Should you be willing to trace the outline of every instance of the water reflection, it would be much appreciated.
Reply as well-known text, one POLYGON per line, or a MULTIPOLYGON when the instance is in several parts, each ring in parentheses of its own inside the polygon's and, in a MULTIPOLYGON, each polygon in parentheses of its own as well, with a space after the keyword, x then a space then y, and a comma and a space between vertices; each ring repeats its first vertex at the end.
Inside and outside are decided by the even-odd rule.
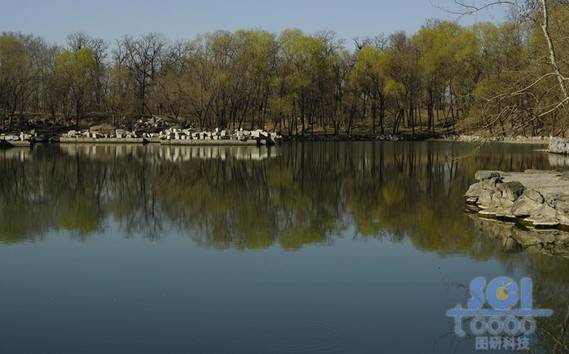
POLYGON ((0 160, 12 159, 20 161, 24 161, 32 157, 32 150, 29 148, 13 148, 11 149, 0 149, 0 160))
POLYGON ((555 154, 548 154, 548 159, 549 163, 552 167, 565 169, 569 169, 569 156, 565 155, 555 154))
POLYGON ((264 147, 258 148, 254 146, 164 146, 155 144, 144 147, 144 148, 139 145, 121 144, 115 145, 65 144, 58 147, 62 152, 68 155, 73 156, 79 155, 93 159, 98 159, 107 160, 117 158, 123 158, 129 156, 134 156, 140 159, 145 158, 145 164, 149 160, 156 162, 164 161, 167 162, 185 162, 196 159, 203 159, 207 160, 220 159, 222 160, 231 159, 254 161, 277 157, 278 148, 274 147, 264 147))
POLYGON ((88 238, 112 219, 128 230, 158 238, 163 227, 174 225, 189 232, 201 244, 214 247, 262 248, 277 244, 288 249, 300 248, 305 244, 324 242, 353 226, 358 237, 411 237, 417 247, 446 254, 465 250, 479 256, 484 254, 463 211, 464 207, 462 196, 479 166, 492 166, 509 170, 549 167, 546 155, 516 146, 504 146, 500 155, 483 150, 472 156, 474 148, 469 145, 432 143, 416 144, 387 144, 381 143, 287 145, 275 150, 252 147, 174 147, 122 145, 86 145, 38 146, 31 156, 29 151, 15 150, 16 156, 3 155, 0 159, 1 197, 1 240, 14 241, 37 238, 48 230, 68 230, 88 238))
POLYGON ((522 269, 534 278, 539 306, 555 308, 557 317, 542 327, 542 339, 547 349, 566 350, 567 302, 569 279, 569 263, 563 259, 534 254, 513 254, 506 251, 464 213, 463 193, 472 182, 475 171, 481 168, 521 171, 529 168, 544 169, 552 167, 551 158, 532 147, 513 145, 489 145, 479 150, 470 144, 426 143, 322 143, 285 145, 272 150, 243 147, 238 148, 137 146, 37 146, 33 153, 16 150, 13 156, 4 151, 0 158, 0 242, 15 243, 27 240, 40 240, 50 231, 68 231, 80 238, 94 237, 110 223, 116 223, 129 234, 159 239, 171 228, 177 229, 205 248, 249 250, 277 246, 287 250, 295 250, 307 245, 332 243, 340 237, 353 237, 357 239, 386 239, 392 242, 410 241, 414 248, 442 256, 461 255, 478 260, 496 260, 510 269, 522 269))

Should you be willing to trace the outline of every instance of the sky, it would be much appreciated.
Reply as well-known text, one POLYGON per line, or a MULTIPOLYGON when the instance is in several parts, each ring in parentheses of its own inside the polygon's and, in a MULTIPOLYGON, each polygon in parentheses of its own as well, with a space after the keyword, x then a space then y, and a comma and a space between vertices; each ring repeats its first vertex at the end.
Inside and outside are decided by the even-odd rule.
POLYGON ((34 0, 0 0, 0 31, 14 31, 39 35, 51 42, 63 44, 68 33, 82 31, 92 36, 112 41, 124 35, 136 35, 149 32, 158 32, 172 40, 189 39, 198 34, 221 30, 260 28, 273 32, 279 32, 286 28, 299 28, 310 34, 324 30, 332 30, 349 43, 356 37, 372 36, 382 33, 388 34, 401 30, 414 34, 428 18, 458 20, 466 25, 478 20, 500 21, 500 9, 485 12, 477 17, 459 18, 440 8, 450 9, 453 4, 452 0, 226 0, 34 0))

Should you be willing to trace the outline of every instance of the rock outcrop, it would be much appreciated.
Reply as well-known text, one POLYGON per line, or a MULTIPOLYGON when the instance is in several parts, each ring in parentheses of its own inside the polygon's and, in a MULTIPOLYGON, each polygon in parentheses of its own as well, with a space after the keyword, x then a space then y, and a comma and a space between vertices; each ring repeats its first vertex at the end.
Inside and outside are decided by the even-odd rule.
POLYGON ((537 228, 569 228, 569 174, 560 172, 528 170, 522 173, 508 173, 497 171, 477 171, 476 178, 479 182, 472 185, 465 194, 466 202, 475 206, 480 216, 519 221, 537 228))
POLYGON ((547 150, 551 153, 569 155, 569 140, 567 139, 552 139, 547 150))

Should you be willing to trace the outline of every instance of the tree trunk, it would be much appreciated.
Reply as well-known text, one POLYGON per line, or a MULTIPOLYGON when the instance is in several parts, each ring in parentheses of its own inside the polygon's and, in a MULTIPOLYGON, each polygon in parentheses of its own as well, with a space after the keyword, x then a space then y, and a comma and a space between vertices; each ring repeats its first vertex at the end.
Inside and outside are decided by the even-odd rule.
POLYGON ((384 133, 384 129, 385 111, 385 99, 383 95, 380 95, 380 129, 382 136, 384 133))
POLYGON ((549 52, 549 60, 553 68, 557 78, 561 91, 563 95, 563 100, 559 105, 564 105, 569 99, 567 90, 565 86, 565 82, 566 78, 562 74, 559 67, 557 60, 556 50, 550 35, 549 30, 549 22, 548 9, 547 5, 546 0, 541 0, 542 9, 543 13, 543 22, 541 26, 543 32, 546 40, 549 52))
POLYGON ((371 109, 372 111, 372 133, 374 136, 376 132, 376 128, 377 110, 377 103, 375 98, 374 97, 371 109))
POLYGON ((434 116, 434 104, 433 99, 434 101, 433 89, 431 86, 429 89, 429 101, 427 105, 428 117, 428 129, 432 131, 433 132, 435 131, 434 116))

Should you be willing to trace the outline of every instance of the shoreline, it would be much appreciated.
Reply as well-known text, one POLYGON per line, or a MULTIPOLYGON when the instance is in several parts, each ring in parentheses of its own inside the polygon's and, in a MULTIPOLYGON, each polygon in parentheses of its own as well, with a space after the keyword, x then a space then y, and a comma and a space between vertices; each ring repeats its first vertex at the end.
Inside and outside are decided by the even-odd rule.
MULTIPOLYGON (((413 142, 417 141, 453 142, 477 144, 499 143, 504 144, 537 145, 546 146, 558 138, 541 136, 526 137, 522 136, 501 137, 486 137, 475 135, 449 135, 424 132, 413 134, 405 132, 397 135, 376 135, 364 134, 340 135, 323 133, 300 135, 282 135, 282 142, 413 142)), ((248 141, 231 142, 223 140, 179 139, 159 139, 151 137, 131 138, 110 138, 68 137, 61 136, 39 139, 35 137, 28 141, 20 141, 15 144, 8 144, 2 147, 29 147, 37 143, 68 144, 141 144, 184 145, 193 146, 206 145, 210 146, 249 145, 256 145, 248 141)), ((542 150, 547 152, 546 148, 542 150)))
POLYGON ((524 136, 508 136, 504 137, 500 136, 494 137, 487 137, 476 135, 472 135, 460 134, 462 135, 449 136, 443 137, 435 140, 473 143, 477 143, 481 144, 488 143, 499 143, 514 144, 537 145, 548 145, 552 140, 556 139, 555 137, 537 136, 532 136, 528 137, 524 136))

